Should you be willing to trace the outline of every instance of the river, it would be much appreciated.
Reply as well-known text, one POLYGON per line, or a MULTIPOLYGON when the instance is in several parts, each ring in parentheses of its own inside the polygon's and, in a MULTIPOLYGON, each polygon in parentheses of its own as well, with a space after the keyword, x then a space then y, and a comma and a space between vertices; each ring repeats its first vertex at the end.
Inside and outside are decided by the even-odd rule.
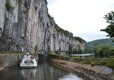
POLYGON ((47 61, 39 61, 38 66, 36 69, 21 69, 18 67, 17 66, 5 68, 4 70, 0 72, 0 80, 85 80, 83 76, 83 78, 76 75, 72 73, 65 71, 54 66, 47 61))

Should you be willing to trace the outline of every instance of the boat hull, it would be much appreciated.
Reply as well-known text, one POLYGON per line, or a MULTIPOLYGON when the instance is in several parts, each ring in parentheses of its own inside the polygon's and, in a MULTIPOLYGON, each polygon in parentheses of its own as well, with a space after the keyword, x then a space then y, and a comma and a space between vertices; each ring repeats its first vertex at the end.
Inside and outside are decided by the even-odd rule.
POLYGON ((31 55, 27 56, 25 55, 20 64, 20 68, 37 68, 37 62, 35 58, 31 59, 31 55))

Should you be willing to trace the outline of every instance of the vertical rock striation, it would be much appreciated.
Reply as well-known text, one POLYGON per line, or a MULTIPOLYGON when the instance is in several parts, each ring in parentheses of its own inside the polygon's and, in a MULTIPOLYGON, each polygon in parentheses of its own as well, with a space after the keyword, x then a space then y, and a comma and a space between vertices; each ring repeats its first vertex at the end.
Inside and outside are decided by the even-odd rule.
POLYGON ((50 49, 52 52, 57 51, 68 51, 69 49, 69 45, 72 45, 74 49, 75 48, 79 48, 76 46, 80 46, 81 49, 84 50, 84 47, 85 43, 82 39, 81 41, 74 38, 72 34, 67 31, 65 31, 57 26, 55 23, 55 22, 52 17, 48 14, 47 4, 46 0, 0 0, 0 51, 21 51, 21 48, 24 47, 25 51, 30 50, 32 53, 34 50, 35 45, 37 45, 39 51, 47 51, 50 49), (65 32, 62 32, 63 31, 65 32))

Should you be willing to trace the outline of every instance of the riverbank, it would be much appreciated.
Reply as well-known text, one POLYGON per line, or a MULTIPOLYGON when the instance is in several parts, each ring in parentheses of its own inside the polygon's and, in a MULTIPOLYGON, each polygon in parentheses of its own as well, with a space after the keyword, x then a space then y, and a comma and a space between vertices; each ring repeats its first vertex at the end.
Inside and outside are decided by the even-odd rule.
POLYGON ((20 61, 23 57, 23 55, 21 54, 0 54, 0 70, 2 70, 6 67, 17 65, 18 65, 20 61))
MULTIPOLYGON (((0 71, 7 67, 12 66, 19 65, 19 64, 22 59, 24 55, 25 54, 0 54, 0 71)), ((36 60, 38 60, 38 57, 36 57, 36 60)))
POLYGON ((91 79, 92 80, 114 80, 114 76, 111 72, 107 70, 107 67, 95 66, 91 67, 91 65, 85 64, 81 64, 74 62, 61 60, 59 59, 50 59, 51 62, 59 66, 60 67, 64 68, 65 70, 70 71, 75 73, 79 72, 78 73, 82 74, 87 77, 91 79))

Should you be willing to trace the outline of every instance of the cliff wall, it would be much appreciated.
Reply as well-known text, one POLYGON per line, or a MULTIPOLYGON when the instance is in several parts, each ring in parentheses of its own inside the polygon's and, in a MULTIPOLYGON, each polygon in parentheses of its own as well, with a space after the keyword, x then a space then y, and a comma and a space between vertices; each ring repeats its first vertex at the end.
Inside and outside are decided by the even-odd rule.
POLYGON ((85 42, 79 38, 78 39, 73 37, 72 33, 69 32, 64 30, 57 26, 57 25, 54 20, 48 13, 47 4, 46 0, 0 0, 0 51, 21 51, 22 47, 24 48, 24 51, 30 50, 32 53, 34 50, 35 45, 37 45, 39 51, 47 51, 50 49, 52 52, 57 51, 67 51, 69 50, 69 46, 72 45, 74 49, 75 48, 79 48, 80 47, 83 51, 84 49, 85 42))

